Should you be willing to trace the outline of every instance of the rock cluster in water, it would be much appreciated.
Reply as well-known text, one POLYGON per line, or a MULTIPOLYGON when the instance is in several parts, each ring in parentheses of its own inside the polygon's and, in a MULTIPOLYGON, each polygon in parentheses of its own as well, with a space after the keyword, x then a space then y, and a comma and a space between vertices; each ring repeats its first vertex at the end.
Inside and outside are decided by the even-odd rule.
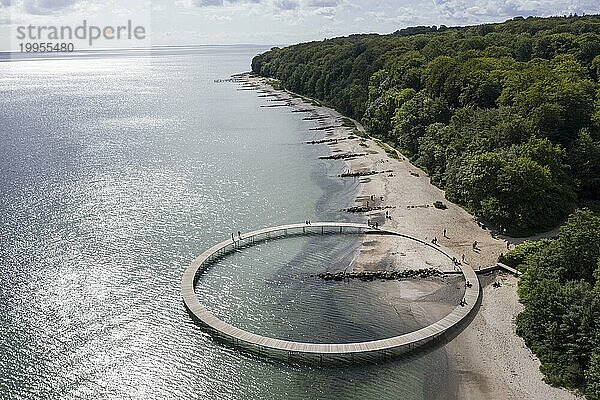
POLYGON ((378 174, 391 173, 394 171, 390 170, 383 170, 381 171, 369 171, 349 172, 340 174, 339 177, 361 177, 374 175, 378 174))
POLYGON ((308 141, 305 143, 309 144, 313 144, 332 143, 336 143, 339 141, 350 139, 350 137, 345 137, 341 138, 335 138, 316 140, 308 141))
POLYGON ((334 160, 345 159, 360 157, 368 155, 365 153, 350 153, 348 154, 337 154, 329 156, 323 156, 318 158, 321 159, 330 159, 334 160))
POLYGON ((377 279, 382 280, 398 280, 416 278, 439 277, 444 276, 444 273, 434 268, 426 268, 414 270, 410 269, 401 271, 360 271, 346 272, 342 271, 338 272, 326 272, 317 274, 318 277, 325 280, 341 281, 345 279, 359 279, 363 281, 372 281, 377 279))
POLYGON ((375 206, 371 207, 363 206, 354 206, 352 207, 339 210, 342 211, 352 213, 362 213, 374 211, 379 210, 392 209, 396 207, 394 206, 375 206))

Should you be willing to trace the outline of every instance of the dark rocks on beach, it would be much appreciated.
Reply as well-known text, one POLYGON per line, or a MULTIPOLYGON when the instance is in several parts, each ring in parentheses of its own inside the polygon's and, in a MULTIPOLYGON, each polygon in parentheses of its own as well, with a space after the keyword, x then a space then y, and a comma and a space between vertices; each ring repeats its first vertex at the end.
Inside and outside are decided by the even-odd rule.
POLYGON ((353 213, 361 213, 373 211, 378 210, 382 210, 395 208, 395 206, 374 206, 370 207, 366 206, 354 206, 356 207, 352 207, 340 210, 341 211, 353 213))
POLYGON ((388 170, 384 171, 365 171, 355 172, 343 173, 337 176, 342 177, 358 177, 374 175, 379 174, 389 173, 394 172, 391 170, 388 170))
POLYGON ((304 108, 298 108, 300 109, 295 109, 290 112, 295 113, 303 113, 310 112, 314 111, 312 109, 304 108))
POLYGON ((335 138, 329 139, 325 139, 309 141, 305 142, 308 144, 315 144, 332 143, 349 139, 349 137, 344 137, 346 138, 341 138, 337 139, 335 138))
POLYGON ((346 272, 342 271, 338 272, 326 272, 317 274, 318 277, 327 281, 342 281, 346 279, 358 279, 363 281, 384 280, 399 280, 434 277, 440 277, 444 276, 444 273, 434 268, 427 268, 414 270, 410 269, 401 271, 368 271, 346 272))
POLYGON ((318 158, 321 159, 333 159, 331 160, 346 159, 360 157, 368 155, 365 153, 350 153, 348 154, 337 154, 329 156, 323 156, 318 158))

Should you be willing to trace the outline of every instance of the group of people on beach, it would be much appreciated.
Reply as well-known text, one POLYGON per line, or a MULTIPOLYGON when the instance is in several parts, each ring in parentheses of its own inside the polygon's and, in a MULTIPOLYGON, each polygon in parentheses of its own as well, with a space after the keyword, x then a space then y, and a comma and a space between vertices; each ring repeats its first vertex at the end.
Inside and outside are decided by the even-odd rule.
MULTIPOLYGON (((432 244, 437 245, 438 243, 437 235, 436 237, 435 235, 431 242, 432 244)), ((447 239, 449 239, 449 237, 447 235, 447 230, 445 227, 443 230, 443 237, 447 239)), ((464 255, 463 257, 463 262, 464 260, 464 255)))

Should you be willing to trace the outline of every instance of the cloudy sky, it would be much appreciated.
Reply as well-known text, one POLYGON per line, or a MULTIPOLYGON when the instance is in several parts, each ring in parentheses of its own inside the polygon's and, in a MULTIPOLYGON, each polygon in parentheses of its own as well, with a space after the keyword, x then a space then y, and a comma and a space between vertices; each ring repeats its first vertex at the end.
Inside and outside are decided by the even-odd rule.
POLYGON ((40 25, 75 26, 85 19, 90 23, 100 26, 124 24, 129 18, 137 25, 145 26, 152 44, 159 45, 200 44, 224 44, 247 43, 280 45, 349 34, 369 32, 388 33, 404 27, 419 25, 459 25, 502 21, 515 16, 543 16, 572 14, 600 14, 600 0, 360 0, 114 0, 0 0, 0 50, 16 46, 15 34, 17 26, 40 25))

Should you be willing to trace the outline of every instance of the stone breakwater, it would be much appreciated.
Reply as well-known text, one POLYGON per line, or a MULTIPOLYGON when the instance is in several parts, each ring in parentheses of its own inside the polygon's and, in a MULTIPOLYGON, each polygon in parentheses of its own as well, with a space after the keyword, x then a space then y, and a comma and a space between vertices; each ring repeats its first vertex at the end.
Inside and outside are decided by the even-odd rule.
POLYGON ((419 278, 438 277, 442 277, 446 274, 434 268, 426 268, 414 270, 410 269, 401 271, 357 271, 347 272, 343 271, 337 272, 326 272, 317 274, 318 277, 324 280, 331 281, 342 281, 346 279, 359 279, 363 281, 384 280, 399 280, 419 278))
POLYGON ((342 211, 352 213, 364 213, 373 211, 377 210, 381 210, 392 209, 396 207, 394 206, 376 206, 372 207, 364 206, 356 206, 352 207, 339 210, 342 211))
POLYGON ((367 155, 367 153, 349 153, 347 154, 338 154, 327 156, 323 156, 319 157, 319 159, 328 160, 333 160, 348 159, 352 158, 363 157, 367 155))
POLYGON ((331 139, 326 139, 307 141, 306 144, 314 144, 333 143, 337 143, 340 141, 352 139, 356 138, 352 136, 348 136, 348 137, 335 138, 331 139))
POLYGON ((381 174, 393 173, 393 170, 383 170, 381 171, 368 171, 350 172, 344 173, 337 175, 340 177, 361 177, 374 175, 381 174))

